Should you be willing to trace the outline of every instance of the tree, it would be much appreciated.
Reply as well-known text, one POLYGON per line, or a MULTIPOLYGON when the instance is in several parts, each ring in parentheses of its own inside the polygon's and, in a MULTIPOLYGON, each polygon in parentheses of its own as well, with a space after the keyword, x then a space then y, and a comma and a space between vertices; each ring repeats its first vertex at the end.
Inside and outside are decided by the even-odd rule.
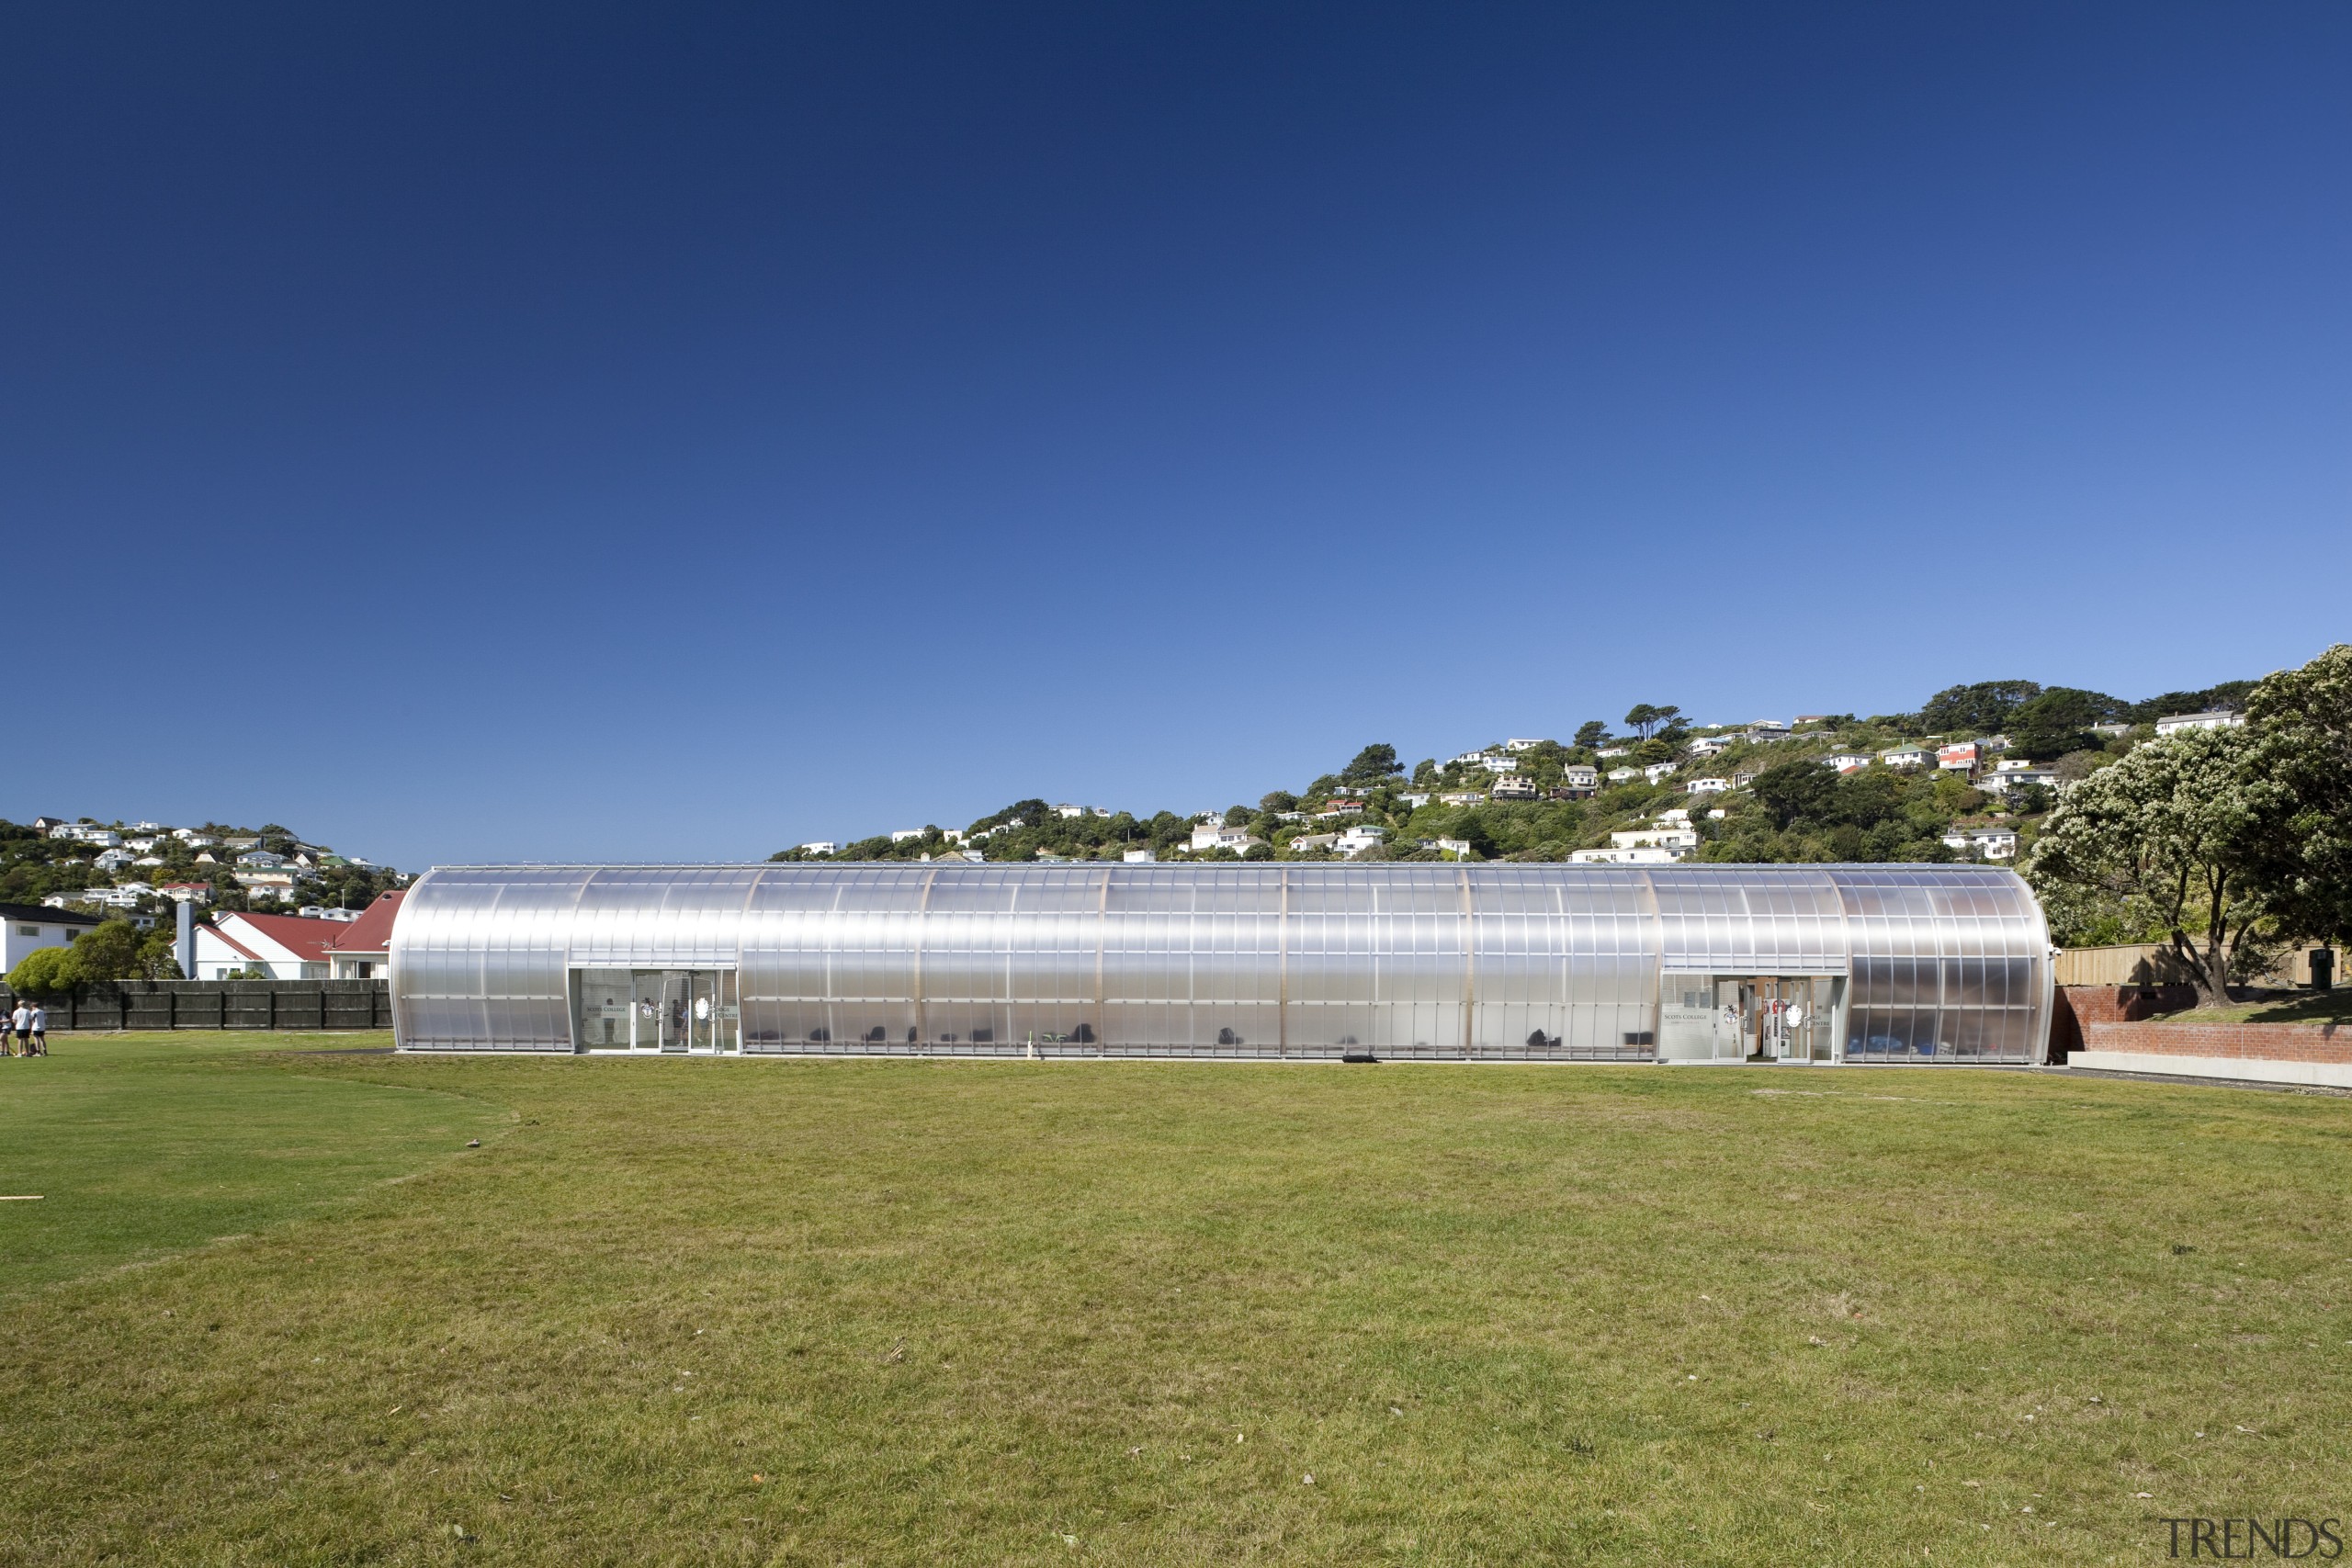
POLYGON ((1227 808, 1222 818, 1223 825, 1228 827, 1246 827, 1256 820, 1257 813, 1254 809, 1245 805, 1235 805, 1227 808))
POLYGON ((2246 700, 2256 774, 2278 791, 2277 830, 2266 840, 2259 874, 2267 899, 2287 934, 2339 942, 2352 942, 2352 645, 2338 643, 2298 670, 2278 672, 2260 682, 2246 700))
POLYGON ((1468 844, 1472 853, 1482 859, 1490 857, 1495 852, 1495 840, 1483 817, 1475 809, 1464 809, 1456 818, 1452 831, 1448 836, 1468 844))
POLYGON ((1262 811, 1275 813, 1295 810, 1298 806, 1298 797, 1285 791, 1275 790, 1261 797, 1260 807, 1262 811))
POLYGON ((1642 703, 1630 709, 1625 716, 1624 723, 1635 729, 1644 739, 1649 739, 1656 728, 1673 720, 1679 713, 1679 705, 1658 706, 1642 703))
POLYGON ((1606 744, 1609 733, 1604 721, 1594 719, 1582 723, 1574 734, 1573 742, 1577 747, 1588 750, 1596 750, 1606 744))
POLYGON ((175 939, 170 931, 160 928, 146 934, 138 949, 136 966, 140 977, 149 980, 174 980, 185 978, 177 960, 175 939))
POLYGON ((1365 746, 1342 771, 1340 777, 1343 783, 1357 785, 1372 785, 1404 771, 1397 760, 1396 747, 1382 743, 1365 746))
POLYGON ((2052 687, 2017 707, 2010 728, 2013 749, 2036 761, 2052 761, 2071 751, 2098 749, 2101 742, 2090 727, 2113 718, 2129 705, 2105 694, 2082 689, 2052 687))
POLYGON ((1752 795, 1770 818, 1776 829, 1785 831, 1797 820, 1806 818, 1827 820, 1833 816, 1838 792, 1838 777, 1815 760, 1800 760, 1779 764, 1760 773, 1753 782, 1752 795))
POLYGON ((2065 793, 2028 861, 2024 874, 2037 887, 2147 908, 2207 1005, 2223 1002, 2233 959, 2264 911, 2257 874, 2267 829, 2275 832, 2275 792, 2253 769, 2256 736, 2245 729, 2193 730, 2142 746, 2065 793))
POLYGON ((2041 694, 2043 688, 2035 682, 2013 679, 1952 686, 1936 694, 1923 705, 1918 716, 1923 728, 1934 733, 1973 732, 1990 734, 2005 729, 2020 705, 2041 694))
POLYGON ((2132 705, 2120 717, 2133 723, 2152 723, 2164 716, 2224 709, 2245 708, 2259 682, 2241 680, 2222 682, 2199 691, 2171 691, 2132 705))
POLYGON ((110 919, 82 935, 72 946, 75 982, 84 983, 112 981, 130 977, 140 970, 141 932, 129 919, 110 919))

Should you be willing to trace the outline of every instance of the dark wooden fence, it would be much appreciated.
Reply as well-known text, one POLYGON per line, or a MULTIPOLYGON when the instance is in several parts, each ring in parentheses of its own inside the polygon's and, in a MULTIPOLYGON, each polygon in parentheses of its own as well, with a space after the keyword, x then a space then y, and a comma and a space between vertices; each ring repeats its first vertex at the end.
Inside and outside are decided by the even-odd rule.
MULTIPOLYGON (((46 1010, 50 1031, 140 1031, 182 1029, 322 1031, 390 1029, 391 1006, 387 980, 346 980, 133 981, 84 986, 72 992, 33 998, 46 1010)), ((0 1001, 12 1012, 18 998, 0 986, 0 1001)))

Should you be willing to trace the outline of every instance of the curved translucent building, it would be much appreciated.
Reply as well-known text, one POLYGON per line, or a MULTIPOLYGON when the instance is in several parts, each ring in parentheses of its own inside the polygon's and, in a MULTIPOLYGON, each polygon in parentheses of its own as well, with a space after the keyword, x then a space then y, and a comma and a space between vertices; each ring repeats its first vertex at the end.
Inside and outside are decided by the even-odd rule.
POLYGON ((1524 1060, 2031 1063, 2044 1060, 2052 1000, 2051 946, 2039 904, 2012 872, 1964 865, 1610 867, 1561 864, 929 864, 500 867, 435 869, 403 900, 390 946, 397 1039, 402 1049, 704 1054, 1160 1056, 1524 1060))

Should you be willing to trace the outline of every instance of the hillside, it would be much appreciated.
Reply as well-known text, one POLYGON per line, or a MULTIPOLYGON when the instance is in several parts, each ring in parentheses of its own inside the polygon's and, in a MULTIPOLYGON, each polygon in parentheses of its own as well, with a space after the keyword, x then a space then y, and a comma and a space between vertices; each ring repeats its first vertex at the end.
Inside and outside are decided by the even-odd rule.
POLYGON ((50 818, 28 825, 0 819, 0 903, 37 904, 52 896, 87 895, 89 907, 152 914, 170 908, 170 899, 154 890, 169 885, 203 884, 210 908, 289 911, 308 905, 362 909, 380 892, 406 882, 393 868, 336 853, 273 822, 255 829, 209 823, 180 829, 155 823, 99 823, 85 818, 67 829, 80 837, 53 837, 50 818), (284 896, 240 882, 237 854, 257 850, 280 858, 292 883, 284 896))
POLYGON ((1568 739, 1513 740, 1405 768, 1388 745, 1369 746, 1338 772, 1228 807, 1217 818, 1244 840, 1234 847, 1193 848, 1202 816, 1057 806, 1039 797, 1013 803, 965 827, 872 837, 827 851, 807 847, 778 852, 773 860, 904 861, 955 855, 994 862, 1114 859, 1135 851, 1184 860, 1485 859, 1556 861, 1612 845, 1611 835, 1656 827, 1662 812, 1687 811, 1693 839, 1683 857, 1707 862, 1907 862, 2009 857, 2030 846, 2060 788, 2151 738, 2156 717, 2237 704, 2255 682, 2245 680, 2132 701, 2079 689, 2004 680, 1946 688, 1910 714, 1815 716, 1789 725, 1691 726, 1674 706, 1640 704, 1628 711, 1622 735, 1595 719, 1568 739), (1349 856, 1325 837, 1353 826, 1381 840, 1349 856), (1936 746, 1980 742, 1970 766, 1938 767, 1936 746), (1879 754, 1912 745, 1928 749, 1924 766, 1891 766, 1879 754), (1519 779, 1535 798, 1496 798, 1498 779, 1519 779), (2034 781, 2003 788, 2002 762, 2024 769, 2034 781), (1601 774, 1591 793, 1573 787, 1578 767, 1601 774), (1840 754, 1868 761, 1839 773, 1824 764, 1840 754), (1969 829, 1992 829, 1991 839, 1967 840, 1969 829), (1606 776, 1627 768, 1649 770, 1630 778, 1606 776))

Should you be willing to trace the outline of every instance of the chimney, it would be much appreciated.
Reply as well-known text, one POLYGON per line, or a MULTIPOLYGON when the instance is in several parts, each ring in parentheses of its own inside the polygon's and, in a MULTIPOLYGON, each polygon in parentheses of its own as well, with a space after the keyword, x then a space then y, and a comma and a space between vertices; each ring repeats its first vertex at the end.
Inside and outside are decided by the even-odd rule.
POLYGON ((178 900, 176 912, 177 925, 175 956, 184 978, 195 979, 196 949, 194 903, 192 897, 178 900))

